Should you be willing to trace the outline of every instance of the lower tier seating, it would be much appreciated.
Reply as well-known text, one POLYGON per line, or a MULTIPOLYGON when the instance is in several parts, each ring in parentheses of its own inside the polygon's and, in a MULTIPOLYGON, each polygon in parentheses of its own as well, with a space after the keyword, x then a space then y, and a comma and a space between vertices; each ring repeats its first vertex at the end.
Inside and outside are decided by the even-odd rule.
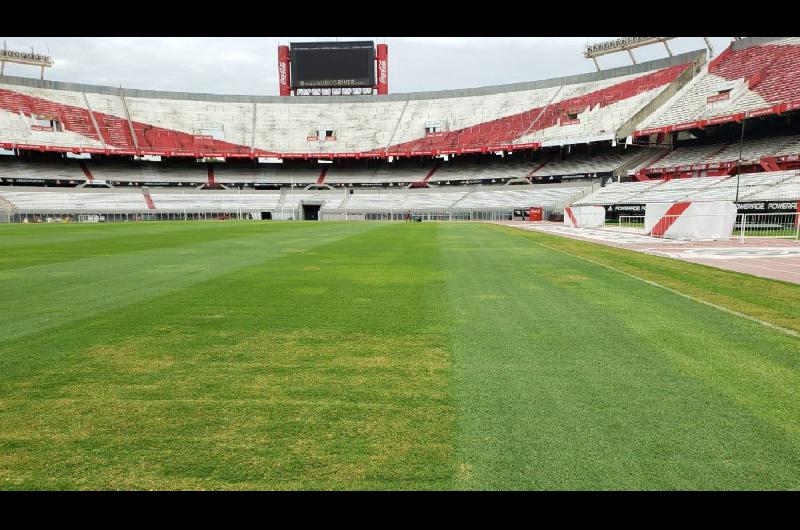
POLYGON ((323 210, 385 211, 472 209, 506 209, 536 206, 556 208, 587 192, 587 186, 565 186, 554 184, 548 185, 452 187, 445 191, 420 189, 369 190, 308 191, 293 189, 285 189, 278 191, 253 191, 177 190, 134 188, 93 189, 21 187, 11 186, 0 187, 0 199, 18 213, 78 213, 229 212, 294 210, 305 204, 320 204, 323 210))

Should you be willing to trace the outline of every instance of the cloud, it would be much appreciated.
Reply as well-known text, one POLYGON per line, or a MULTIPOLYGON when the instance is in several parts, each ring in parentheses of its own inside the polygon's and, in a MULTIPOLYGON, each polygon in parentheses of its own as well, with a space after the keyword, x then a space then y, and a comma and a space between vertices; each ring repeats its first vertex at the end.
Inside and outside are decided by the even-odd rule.
MULTIPOLYGON (((336 40, 337 37, 7 37, 8 48, 48 52, 55 57, 55 66, 47 70, 46 79, 101 85, 203 93, 277 95, 277 44, 291 41, 336 40)), ((582 55, 586 42, 598 42, 605 38, 587 37, 338 37, 338 40, 375 40, 389 45, 390 92, 438 90, 527 81, 595 71, 593 62, 582 55)), ((675 54, 705 47, 702 37, 678 38, 668 44, 675 54)), ((639 62, 667 55, 661 44, 633 51, 639 62)), ((631 64, 626 53, 598 58, 602 69, 631 64)), ((6 64, 6 74, 38 77, 38 68, 6 64)), ((717 53, 721 52, 731 40, 727 38, 712 38, 717 53)))

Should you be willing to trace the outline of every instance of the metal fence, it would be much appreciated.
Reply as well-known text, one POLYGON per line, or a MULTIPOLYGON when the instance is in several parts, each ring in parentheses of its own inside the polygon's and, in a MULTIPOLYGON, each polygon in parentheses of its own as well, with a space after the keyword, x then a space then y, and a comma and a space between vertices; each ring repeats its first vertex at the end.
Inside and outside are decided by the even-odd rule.
MULTIPOLYGON (((742 213, 737 215, 732 235, 743 241, 747 237, 800 239, 800 212, 784 212, 782 213, 742 213)), ((645 223, 645 216, 620 216, 616 223, 607 220, 605 226, 616 226, 620 228, 635 231, 644 231, 645 223)), ((658 222, 668 226, 677 216, 666 216, 658 222)), ((658 224, 653 228, 656 233, 663 232, 665 227, 658 224)), ((713 216, 708 216, 710 221, 714 221, 713 216)))
POLYGON ((117 212, 113 213, 72 213, 54 212, 50 213, 34 212, 36 213, 15 211, 9 214, 7 222, 16 223, 101 223, 124 222, 159 221, 185 221, 261 219, 261 212, 194 212, 124 213, 117 212))
POLYGON ((800 239, 800 212, 790 212, 788 213, 747 213, 739 214, 735 228, 734 233, 738 233, 741 240, 748 237, 787 238, 800 239))
MULTIPOLYGON (((303 220, 303 208, 297 208, 282 208, 259 211, 160 212, 98 212, 94 211, 70 212, 49 212, 37 211, 31 212, 15 210, 0 218, 0 222, 23 223, 102 223, 125 222, 162 221, 246 220, 303 220)), ((328 210, 323 209, 319 211, 319 221, 399 221, 410 220, 433 221, 508 221, 514 219, 514 208, 500 209, 448 210, 410 210, 362 211, 328 210)))
POLYGON ((320 219, 327 221, 359 221, 400 221, 409 220, 432 221, 506 221, 513 220, 514 212, 513 208, 506 209, 438 210, 417 210, 413 209, 404 211, 390 210, 383 211, 377 210, 362 211, 340 210, 320 210, 320 219))
POLYGON ((618 221, 618 225, 620 228, 633 229, 644 229, 645 223, 645 216, 619 216, 618 221))

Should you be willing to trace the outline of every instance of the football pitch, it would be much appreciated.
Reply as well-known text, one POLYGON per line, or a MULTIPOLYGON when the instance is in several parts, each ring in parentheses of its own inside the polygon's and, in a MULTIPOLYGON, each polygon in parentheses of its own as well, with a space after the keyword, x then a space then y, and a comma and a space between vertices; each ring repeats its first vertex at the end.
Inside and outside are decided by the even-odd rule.
POLYGON ((100 225, 0 225, 0 489, 800 489, 800 286, 550 235, 478 223, 154 222, 100 225))

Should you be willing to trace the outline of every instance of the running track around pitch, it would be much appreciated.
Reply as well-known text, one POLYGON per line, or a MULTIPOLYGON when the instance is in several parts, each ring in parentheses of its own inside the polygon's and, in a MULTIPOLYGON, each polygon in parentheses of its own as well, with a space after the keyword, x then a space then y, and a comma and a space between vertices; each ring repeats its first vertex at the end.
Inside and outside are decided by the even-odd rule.
POLYGON ((792 239, 766 238, 745 238, 743 242, 737 236, 728 240, 712 241, 679 241, 649 237, 633 230, 616 228, 572 228, 559 223, 550 223, 510 222, 505 224, 526 230, 532 230, 641 252, 676 259, 702 264, 733 271, 800 284, 800 241, 792 239))

